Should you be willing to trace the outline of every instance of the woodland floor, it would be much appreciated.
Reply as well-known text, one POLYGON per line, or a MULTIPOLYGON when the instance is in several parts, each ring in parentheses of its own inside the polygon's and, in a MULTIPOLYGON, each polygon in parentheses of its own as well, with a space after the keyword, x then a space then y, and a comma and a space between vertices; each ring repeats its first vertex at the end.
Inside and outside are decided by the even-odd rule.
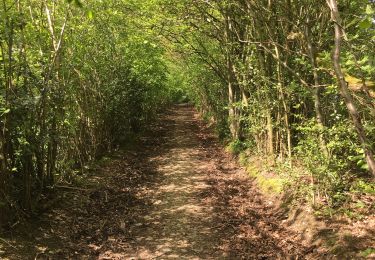
POLYGON ((281 223, 285 216, 270 201, 262 196, 255 184, 246 174, 223 150, 217 139, 204 125, 191 107, 180 105, 172 108, 155 123, 150 131, 144 135, 135 147, 118 152, 91 172, 78 188, 60 187, 53 201, 58 201, 30 224, 20 224, 6 234, 6 240, 0 241, 0 258, 11 259, 215 259, 219 258, 234 259, 325 259, 324 253, 317 253, 317 248, 302 243, 298 235, 281 223))

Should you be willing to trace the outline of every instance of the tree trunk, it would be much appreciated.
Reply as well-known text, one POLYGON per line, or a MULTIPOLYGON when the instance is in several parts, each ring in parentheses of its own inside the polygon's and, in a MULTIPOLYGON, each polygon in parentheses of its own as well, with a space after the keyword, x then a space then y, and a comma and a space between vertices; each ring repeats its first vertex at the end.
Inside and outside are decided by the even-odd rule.
MULTIPOLYGON (((315 47, 311 38, 311 31, 308 19, 305 30, 305 37, 307 44, 308 50, 308 54, 313 71, 314 87, 313 95, 314 101, 314 105, 316 117, 316 122, 321 132, 324 128, 324 119, 322 114, 320 96, 322 89, 320 85, 320 81, 318 73, 318 68, 316 58, 316 51, 315 47)), ((319 141, 321 149, 324 155, 328 158, 328 150, 324 138, 323 133, 319 133, 319 141)))
POLYGON ((5 197, 7 193, 8 177, 8 169, 6 159, 5 145, 5 141, 3 133, 4 129, 0 129, 0 197, 1 199, 4 195, 5 197))
POLYGON ((292 151, 291 132, 289 120, 289 110, 286 102, 283 84, 282 79, 280 59, 279 50, 277 46, 275 46, 275 50, 277 58, 277 75, 280 97, 284 111, 284 121, 287 137, 287 149, 289 160, 289 165, 292 166, 292 151))
POLYGON ((228 96, 228 112, 229 126, 230 130, 233 140, 239 139, 239 120, 236 105, 237 96, 235 82, 234 70, 231 56, 233 53, 231 45, 230 47, 232 41, 231 36, 232 32, 231 23, 229 14, 226 14, 225 21, 226 24, 225 29, 226 52, 227 66, 227 74, 228 96))
POLYGON ((267 133, 268 131, 267 138, 267 142, 268 150, 267 148, 268 155, 270 155, 273 159, 274 155, 274 150, 273 141, 274 139, 273 134, 273 130, 272 117, 271 112, 269 108, 266 109, 267 125, 267 133))
POLYGON ((229 113, 229 121, 230 131, 233 139, 235 140, 239 139, 239 125, 237 112, 235 101, 236 101, 236 97, 235 88, 233 82, 232 82, 228 80, 228 103, 229 109, 228 107, 229 113))
POLYGON ((356 107, 354 103, 353 99, 350 93, 342 71, 340 62, 341 46, 343 34, 343 30, 341 24, 341 20, 337 5, 337 0, 327 0, 327 3, 331 11, 331 18, 334 23, 335 35, 335 45, 332 57, 335 73, 338 80, 341 95, 342 95, 359 137, 360 142, 364 151, 366 160, 370 173, 375 176, 375 162, 373 152, 371 146, 368 142, 365 131, 356 107))

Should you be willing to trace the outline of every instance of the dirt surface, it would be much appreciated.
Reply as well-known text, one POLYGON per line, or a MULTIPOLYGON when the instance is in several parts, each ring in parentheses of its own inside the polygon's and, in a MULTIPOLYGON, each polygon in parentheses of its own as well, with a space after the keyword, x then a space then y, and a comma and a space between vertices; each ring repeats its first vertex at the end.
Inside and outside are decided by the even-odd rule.
POLYGON ((6 233, 0 244, 0 259, 11 259, 219 259, 311 259, 320 258, 324 259, 324 255, 317 255, 315 248, 299 242, 298 235, 281 224, 286 217, 276 209, 272 202, 261 195, 256 186, 244 172, 224 151, 210 130, 206 129, 192 108, 185 106, 175 106, 155 124, 134 149, 119 152, 85 177, 79 187, 59 187, 53 205, 30 224, 19 224, 6 233))

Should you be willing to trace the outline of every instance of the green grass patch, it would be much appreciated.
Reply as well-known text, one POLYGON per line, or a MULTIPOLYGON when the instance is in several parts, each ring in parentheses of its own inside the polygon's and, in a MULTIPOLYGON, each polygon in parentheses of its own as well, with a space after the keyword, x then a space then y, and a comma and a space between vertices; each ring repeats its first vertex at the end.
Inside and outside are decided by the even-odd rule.
POLYGON ((363 257, 367 257, 371 255, 371 254, 375 254, 375 248, 367 248, 367 249, 361 252, 360 255, 363 257))
POLYGON ((284 187, 285 183, 286 180, 278 176, 266 176, 262 170, 260 169, 255 165, 253 165, 249 164, 246 168, 247 173, 252 177, 255 178, 260 188, 263 192, 268 193, 279 195, 280 194, 284 191, 284 187))
POLYGON ((246 154, 247 153, 243 153, 243 152, 239 154, 239 158, 238 159, 241 166, 246 167, 248 163, 248 158, 246 154))
POLYGON ((360 179, 361 180, 358 180, 353 184, 351 188, 351 192, 358 193, 363 193, 373 195, 375 195, 375 184, 374 182, 370 183, 360 179))

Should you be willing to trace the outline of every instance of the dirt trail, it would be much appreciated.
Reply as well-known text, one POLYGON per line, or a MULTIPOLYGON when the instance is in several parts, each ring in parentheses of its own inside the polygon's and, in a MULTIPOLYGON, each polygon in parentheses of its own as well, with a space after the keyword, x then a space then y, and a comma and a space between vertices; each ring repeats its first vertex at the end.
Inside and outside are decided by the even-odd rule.
POLYGON ((205 151, 201 146, 198 134, 199 129, 191 109, 180 107, 163 120, 166 131, 164 140, 156 153, 151 154, 148 160, 156 166, 157 175, 157 184, 147 192, 147 196, 152 200, 153 206, 149 213, 140 220, 139 224, 132 232, 136 241, 132 250, 126 253, 124 257, 149 258, 161 257, 190 258, 206 258, 222 255, 216 251, 219 236, 215 228, 213 218, 214 214, 212 206, 207 206, 201 194, 210 187, 207 183, 207 174, 212 166, 206 159, 205 151))
POLYGON ((104 164, 89 177, 90 183, 77 190, 63 190, 60 194, 62 199, 59 206, 45 214, 33 228, 8 234, 9 242, 13 247, 0 247, 0 258, 25 259, 26 254, 29 259, 219 259, 305 259, 312 252, 313 248, 309 248, 297 242, 297 235, 285 229, 280 225, 282 216, 258 191, 254 184, 246 175, 223 151, 216 138, 203 125, 192 108, 185 106, 175 106, 154 125, 151 131, 142 138, 141 145, 131 151, 120 153, 108 163, 104 164), (30 234, 20 240, 25 233, 30 234))

